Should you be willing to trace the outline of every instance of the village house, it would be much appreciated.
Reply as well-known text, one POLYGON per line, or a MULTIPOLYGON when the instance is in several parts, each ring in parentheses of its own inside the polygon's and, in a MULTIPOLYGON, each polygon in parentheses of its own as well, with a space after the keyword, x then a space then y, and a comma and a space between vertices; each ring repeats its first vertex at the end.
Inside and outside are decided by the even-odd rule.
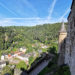
POLYGON ((1 72, 2 68, 6 66, 6 62, 5 61, 1 61, 0 59, 0 70, 1 72))
POLYGON ((9 54, 4 56, 3 54, 1 57, 2 61, 3 60, 7 59, 9 62, 10 63, 15 63, 16 64, 20 62, 18 61, 22 61, 21 60, 25 62, 26 62, 27 65, 29 61, 29 57, 34 54, 31 53, 27 54, 23 53, 27 50, 26 49, 24 50, 25 49, 20 49, 20 51, 17 51, 9 53, 9 54), (22 51, 23 50, 25 51, 22 51), (16 60, 17 59, 19 60, 16 60))
POLYGON ((0 62, 0 73, 4 66, 5 67, 6 66, 6 62, 4 60, 4 56, 2 54, 0 62))
POLYGON ((48 46, 43 44, 40 44, 41 48, 44 48, 42 49, 47 48, 48 48, 48 46))
POLYGON ((19 58, 21 60, 25 61, 27 65, 29 61, 29 56, 28 58, 25 54, 21 54, 16 57, 19 58))
POLYGON ((23 52, 26 52, 27 49, 24 47, 19 49, 19 50, 23 52))
POLYGON ((5 58, 3 54, 1 57, 1 60, 5 60, 3 59, 5 58))

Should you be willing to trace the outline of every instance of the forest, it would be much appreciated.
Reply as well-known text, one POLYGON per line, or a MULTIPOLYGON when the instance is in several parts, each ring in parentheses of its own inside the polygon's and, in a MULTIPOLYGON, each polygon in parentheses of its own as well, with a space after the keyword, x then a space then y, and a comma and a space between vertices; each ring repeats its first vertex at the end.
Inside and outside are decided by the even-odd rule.
MULTIPOLYGON (((33 44, 37 42, 43 43, 44 44, 51 44, 53 42, 57 42, 58 38, 58 33, 62 24, 60 23, 56 23, 54 24, 48 24, 38 25, 30 27, 24 26, 13 26, 1 27, 0 25, 0 50, 6 50, 10 48, 19 48, 24 46, 27 47, 32 45, 30 44, 33 44)), ((64 24, 67 26, 67 23, 64 24)))

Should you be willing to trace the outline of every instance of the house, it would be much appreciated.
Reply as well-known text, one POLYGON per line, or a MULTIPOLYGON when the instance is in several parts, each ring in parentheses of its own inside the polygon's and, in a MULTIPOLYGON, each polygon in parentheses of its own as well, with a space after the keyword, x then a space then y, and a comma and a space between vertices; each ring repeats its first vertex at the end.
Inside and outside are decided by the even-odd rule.
POLYGON ((40 55, 42 52, 42 50, 40 49, 38 51, 40 55))
POLYGON ((29 56, 28 58, 25 54, 22 53, 18 55, 17 58, 26 62, 27 65, 29 61, 29 56))
POLYGON ((1 58, 1 60, 4 60, 4 55, 2 55, 1 58))
POLYGON ((32 47, 35 47, 35 44, 32 44, 32 47))
POLYGON ((0 69, 6 66, 6 62, 4 61, 0 61, 0 69))
POLYGON ((43 44, 40 44, 41 48, 44 48, 42 49, 47 48, 48 48, 48 46, 43 44))
POLYGON ((23 47, 24 48, 20 48, 20 51, 25 52, 26 52, 27 49, 23 47))

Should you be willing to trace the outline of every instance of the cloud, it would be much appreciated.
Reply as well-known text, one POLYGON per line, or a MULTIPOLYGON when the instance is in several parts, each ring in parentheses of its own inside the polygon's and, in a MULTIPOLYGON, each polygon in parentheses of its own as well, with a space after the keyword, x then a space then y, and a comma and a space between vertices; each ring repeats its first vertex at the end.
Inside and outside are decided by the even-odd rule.
MULTIPOLYGON (((30 1, 26 0, 18 0, 18 2, 14 5, 14 9, 12 9, 20 15, 18 16, 24 17, 26 17, 33 16, 31 17, 38 16, 38 13, 35 7, 32 5, 30 1), (30 14, 28 13, 31 12, 30 14), (16 7, 16 5, 17 5, 17 6, 16 7)), ((13 7, 12 6, 12 8, 13 8, 13 7)))
POLYGON ((26 11, 25 7, 30 8, 27 10, 31 10, 32 14, 33 13, 35 14, 31 16, 37 16, 38 13, 34 6, 27 0, 18 0, 16 3, 16 0, 11 1, 13 2, 9 1, 9 3, 5 4, 4 5, 1 1, 0 4, 0 6, 7 10, 8 11, 12 14, 14 15, 12 16, 18 16, 16 17, 21 16, 22 17, 29 16, 29 15, 26 11), (15 3, 15 4, 14 5, 14 3, 15 3), (9 6, 11 7, 8 7, 9 6))
POLYGON ((55 5, 57 1, 58 0, 53 0, 51 7, 50 7, 48 12, 50 13, 48 15, 45 19, 41 20, 40 17, 38 22, 43 24, 46 23, 56 23, 58 21, 56 20, 53 18, 52 19, 52 14, 54 10, 55 5))
MULTIPOLYGON (((49 13, 48 16, 44 18, 40 18, 40 17, 30 17, 30 18, 4 18, 4 19, 0 19, 0 26, 13 26, 14 24, 15 26, 34 26, 34 25, 45 24, 45 23, 57 23, 57 22, 61 22, 62 21, 62 18, 65 22, 67 22, 67 19, 65 17, 69 13, 70 10, 70 8, 67 9, 67 11, 65 11, 65 13, 59 19, 52 17, 52 14, 54 10, 55 4, 56 4, 57 0, 53 0, 52 5, 51 5, 51 8, 49 8, 49 13)), ((37 13, 37 11, 34 7, 28 0, 22 0, 24 4, 26 4, 26 6, 28 6, 29 8, 32 9, 32 11, 34 11, 35 13, 37 13)), ((16 9, 19 10, 23 8, 21 6, 20 9, 16 9)), ((10 10, 6 7, 7 10, 12 11, 10 10)), ((3 6, 5 8, 5 6, 3 6)), ((22 12, 21 14, 23 14, 22 12)), ((1 5, 1 4, 0 4, 1 5)), ((22 4, 21 4, 22 5, 22 4)), ((24 8, 24 7, 23 7, 24 8)))
POLYGON ((50 20, 55 6, 57 0, 54 0, 52 4, 51 8, 49 8, 49 15, 48 15, 47 19, 50 20))
POLYGON ((45 18, 33 17, 29 18, 4 18, 7 19, 18 20, 36 20, 41 19, 45 19, 45 18))
MULTIPOLYGON (((51 18, 57 0, 53 0, 52 5, 51 5, 51 8, 49 8, 49 13, 48 16, 46 18, 40 18, 40 17, 31 17, 31 18, 5 18, 5 19, 1 20, 0 25, 2 25, 2 26, 10 25, 11 26, 11 25, 27 25, 27 26, 30 26, 30 25, 32 26, 32 25, 37 25, 37 24, 44 24, 44 23, 54 23, 57 22, 57 20, 53 18, 51 18)), ((18 12, 22 14, 24 13, 24 16, 25 14, 24 11, 22 11, 22 13, 21 12, 20 10, 23 10, 24 8, 23 4, 25 4, 26 6, 29 7, 35 14, 38 14, 37 11, 34 7, 28 0, 22 0, 22 1, 18 2, 18 5, 21 5, 19 6, 19 9, 17 9, 18 7, 17 6, 15 11, 17 11, 17 14, 18 12), (20 11, 20 12, 19 11, 20 11)), ((1 5, 12 13, 12 11, 7 8, 5 5, 1 5)), ((14 5, 14 7, 16 6, 14 5)))
POLYGON ((32 8, 32 12, 33 10, 36 14, 37 12, 37 11, 33 5, 27 0, 22 0, 24 4, 26 4, 31 10, 32 8))
POLYGON ((46 21, 46 18, 34 17, 36 18, 8 18, 0 19, 0 26, 33 26, 41 24, 50 23, 56 23, 58 21, 55 19, 51 19, 50 21, 46 21))
POLYGON ((41 24, 41 22, 40 21, 41 20, 42 20, 43 22, 44 18, 40 18, 40 19, 39 21, 39 17, 38 19, 37 17, 35 18, 5 18, 0 20, 0 26, 15 26, 13 25, 18 26, 32 26, 37 24, 41 24))
POLYGON ((59 19, 59 21, 65 20, 66 22, 67 20, 68 19, 64 17, 70 12, 70 8, 68 8, 65 12, 59 19))
POLYGON ((2 3, 0 1, 0 5, 11 13, 15 15, 17 14, 11 10, 2 3))

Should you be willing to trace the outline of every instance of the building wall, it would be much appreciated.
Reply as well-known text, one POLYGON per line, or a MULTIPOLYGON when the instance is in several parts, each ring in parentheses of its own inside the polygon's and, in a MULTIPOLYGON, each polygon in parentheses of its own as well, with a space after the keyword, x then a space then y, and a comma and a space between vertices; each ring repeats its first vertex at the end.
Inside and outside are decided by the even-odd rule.
POLYGON ((59 33, 59 39, 58 44, 59 42, 59 48, 58 53, 61 53, 61 48, 62 44, 67 36, 67 32, 61 32, 63 33, 59 33))
POLYGON ((68 18, 68 32, 67 30, 68 33, 66 41, 66 45, 65 54, 65 64, 68 64, 70 68, 71 74, 71 75, 75 75, 75 0, 73 0, 71 11, 71 12, 68 18))
MULTIPOLYGON (((71 75, 75 75, 75 0, 73 0, 71 8, 71 11, 68 18, 68 25, 67 36, 65 40, 66 41, 61 43, 61 42, 60 40, 61 46, 59 45, 61 52, 60 50, 59 60, 59 64, 64 64, 62 62, 64 61, 64 63, 69 65, 71 73, 71 75), (63 60, 61 60, 62 58, 63 60)), ((62 39, 60 36, 59 37, 62 39)))
POLYGON ((2 68, 6 66, 6 63, 4 63, 0 65, 0 68, 2 68))

